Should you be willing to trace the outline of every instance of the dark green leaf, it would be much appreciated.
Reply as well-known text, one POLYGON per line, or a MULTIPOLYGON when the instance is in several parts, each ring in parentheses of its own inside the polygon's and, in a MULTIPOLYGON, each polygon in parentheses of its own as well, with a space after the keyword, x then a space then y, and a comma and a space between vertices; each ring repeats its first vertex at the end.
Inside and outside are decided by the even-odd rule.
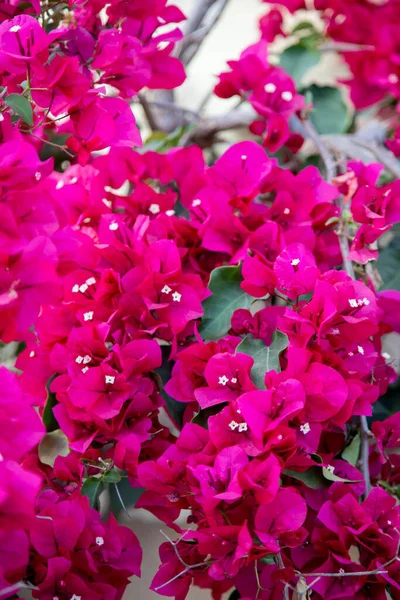
POLYGON ((266 564, 271 565, 275 564, 275 556, 277 555, 268 555, 270 556, 266 556, 262 558, 261 558, 260 562, 266 564))
POLYGON ((397 235, 385 249, 381 250, 377 264, 378 271, 383 280, 383 284, 380 290, 385 290, 390 289, 400 291, 400 235, 397 235))
POLYGON ((103 483, 117 483, 121 481, 121 474, 118 470, 114 469, 113 470, 107 471, 102 478, 103 483))
POLYGON ((191 422, 196 424, 208 430, 208 418, 217 414, 228 404, 224 403, 215 406, 209 407, 200 411, 191 421, 191 422))
POLYGON ((266 346, 262 340, 254 339, 251 335, 247 335, 237 347, 236 352, 246 354, 250 356, 254 359, 254 364, 251 370, 251 378, 254 384, 260 389, 265 389, 265 385, 264 380, 266 371, 274 370, 280 373, 280 363, 279 358, 282 351, 288 347, 288 337, 279 331, 276 331, 273 336, 272 342, 270 346, 266 346))
POLYGON ((9 94, 4 100, 5 104, 13 110, 15 114, 19 116, 27 125, 32 126, 33 124, 33 114, 32 107, 29 101, 26 97, 19 94, 9 94))
POLYGON ((204 316, 199 330, 202 337, 208 340, 215 340, 221 338, 229 331, 231 324, 231 319, 233 312, 237 309, 242 308, 249 309, 254 299, 254 298, 245 293, 240 287, 242 280, 240 264, 236 266, 225 266, 217 268, 212 271, 209 284, 209 288, 212 292, 212 296, 206 299, 203 304, 204 312, 204 316))
POLYGON ((279 66, 283 68, 294 80, 298 86, 300 86, 303 78, 307 71, 318 63, 320 59, 320 53, 315 49, 304 47, 304 45, 298 44, 288 48, 281 54, 279 66))
POLYGON ((39 458, 42 463, 53 467, 55 461, 58 456, 67 456, 69 453, 69 447, 68 440, 64 433, 59 428, 57 430, 47 433, 41 441, 39 445, 38 452, 39 458))
POLYGON ((164 399, 167 411, 169 415, 178 428, 182 428, 183 419, 183 415, 186 408, 187 404, 183 402, 179 402, 173 398, 165 391, 164 386, 171 377, 171 372, 174 362, 169 360, 170 348, 169 346, 161 346, 162 356, 162 366, 156 369, 157 381, 160 392, 164 399))
POLYGON ((240 600, 241 598, 241 597, 240 593, 236 590, 234 590, 230 595, 228 599, 229 600, 240 600))
POLYGON ((341 456, 343 460, 354 466, 357 464, 359 457, 361 442, 361 438, 359 432, 352 440, 350 444, 344 449, 341 456))
POLYGON ((178 126, 174 131, 167 133, 161 131, 157 131, 153 132, 143 145, 141 152, 148 151, 166 152, 172 148, 179 146, 179 143, 183 135, 189 131, 193 126, 178 126))
POLYGON ((303 482, 307 487, 314 489, 321 489, 329 487, 328 482, 324 478, 320 467, 312 467, 306 471, 301 472, 285 469, 284 474, 303 482))
POLYGON ((320 87, 316 85, 312 85, 307 89, 311 92, 313 100, 313 109, 310 115, 310 119, 320 134, 339 134, 344 133, 348 129, 350 122, 350 118, 347 107, 343 101, 342 94, 338 88, 328 87, 320 87))
POLYGON ((99 497, 102 491, 103 491, 104 485, 101 478, 91 477, 86 480, 82 486, 81 490, 81 494, 88 497, 91 508, 98 508, 99 502, 99 497))
POLYGON ((56 399, 55 394, 49 393, 44 410, 42 419, 48 433, 59 429, 59 425, 53 413, 53 409, 58 403, 56 399))

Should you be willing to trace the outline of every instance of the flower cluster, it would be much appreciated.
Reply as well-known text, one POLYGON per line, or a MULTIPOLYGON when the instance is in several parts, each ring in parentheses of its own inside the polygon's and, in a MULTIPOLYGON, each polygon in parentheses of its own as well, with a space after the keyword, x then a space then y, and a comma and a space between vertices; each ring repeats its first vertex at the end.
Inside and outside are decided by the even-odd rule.
MULTIPOLYGON (((257 114, 250 127, 264 142, 245 141, 232 145, 210 163, 199 147, 183 145, 156 152, 143 144, 130 103, 142 90, 173 89, 186 77, 179 55, 181 10, 163 0, 49 2, 9 0, 0 12, 0 342, 16 346, 15 374, 1 368, 0 431, 0 597, 11 597, 25 586, 40 600, 121 600, 131 575, 140 575, 141 549, 133 531, 118 525, 114 516, 102 521, 100 495, 113 485, 122 508, 127 510, 118 486, 125 478, 133 488, 146 488, 136 506, 148 509, 180 535, 160 545, 161 566, 151 587, 160 594, 184 600, 192 583, 211 590, 216 600, 233 588, 245 600, 277 600, 302 584, 320 599, 376 598, 399 597, 400 510, 398 506, 400 424, 398 414, 367 427, 375 403, 397 376, 390 356, 383 350, 383 335, 400 331, 400 292, 378 289, 371 262, 378 258, 377 242, 400 218, 400 181, 378 182, 382 165, 346 162, 325 180, 316 166, 290 170, 269 155, 284 146, 296 154, 304 139, 290 131, 289 119, 309 125, 305 103, 289 74, 267 62, 267 43, 283 33, 281 12, 275 7, 261 23, 262 40, 249 48, 221 74, 215 92, 224 99, 236 95, 249 102, 257 114), (186 530, 175 524, 183 509, 188 515, 186 530)), ((387 19, 394 1, 372 9, 387 19)), ((302 0, 283 4, 292 11, 304 8, 302 0)), ((380 69, 384 69, 389 43, 381 51, 380 69)), ((329 18, 329 6, 315 6, 329 18)), ((397 138, 387 143, 396 151, 397 138)))
POLYGON ((291 134, 288 121, 291 116, 305 107, 304 98, 296 92, 296 88, 293 80, 283 69, 269 64, 267 59, 268 51, 268 45, 266 39, 261 39, 258 43, 246 48, 237 61, 228 61, 230 71, 220 74, 219 81, 214 90, 215 94, 222 98, 230 98, 236 95, 248 101, 256 112, 258 117, 250 124, 250 131, 256 135, 262 136, 264 146, 271 152, 275 152, 285 144, 296 151, 302 144, 302 138, 295 134, 291 134))

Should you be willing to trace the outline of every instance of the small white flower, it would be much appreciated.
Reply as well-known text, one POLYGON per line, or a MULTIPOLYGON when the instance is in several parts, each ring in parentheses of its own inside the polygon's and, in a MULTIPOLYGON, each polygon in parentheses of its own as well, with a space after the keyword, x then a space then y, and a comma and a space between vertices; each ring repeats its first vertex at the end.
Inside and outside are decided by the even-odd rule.
POLYGON ((100 537, 96 537, 96 543, 99 547, 100 546, 104 545, 104 538, 99 536, 100 537))
POLYGON ((365 353, 364 348, 361 346, 357 346, 357 349, 360 354, 364 355, 365 353))
POLYGON ((77 183, 78 179, 77 177, 74 177, 70 179, 69 183, 72 184, 73 184, 77 183))
POLYGON ((393 84, 397 84, 399 80, 398 76, 395 74, 393 73, 389 75, 388 78, 389 83, 393 84))
POLYGON ((52 600, 59 600, 59 597, 58 596, 54 596, 52 600))
POLYGON ((56 185, 56 189, 58 190, 63 188, 65 184, 64 185, 64 181, 60 180, 59 180, 56 185))
POLYGON ((166 285, 162 288, 161 292, 167 294, 168 294, 173 290, 167 285, 166 285))
POLYGON ((239 414, 241 414, 241 409, 237 409, 237 411, 235 411, 239 414))
POLYGON ((103 198, 102 201, 105 205, 106 206, 109 208, 113 207, 112 206, 112 201, 108 200, 107 198, 103 198))
POLYGON ((280 442, 283 438, 282 434, 279 434, 277 437, 277 438, 280 442))
POLYGON ((74 594, 71 598, 70 600, 82 600, 81 597, 82 596, 78 596, 74 594))
POLYGON ((88 364, 92 359, 89 355, 85 355, 83 358, 83 364, 88 364))
POLYGON ((78 365, 79 364, 83 363, 84 357, 83 357, 79 355, 79 356, 76 357, 75 361, 78 365))
POLYGON ((182 295, 180 293, 176 292, 175 291, 172 295, 173 301, 176 302, 180 302, 181 300, 182 295))
POLYGON ((388 519, 387 523, 389 526, 393 523, 389 520, 388 519))
POLYGON ((349 356, 351 357, 355 355, 354 354, 353 352, 349 352, 348 355, 349 356))
POLYGON ((248 428, 247 423, 241 423, 240 422, 238 431, 241 432, 247 431, 248 428))
POLYGON ((264 88, 267 93, 272 93, 276 91, 276 85, 274 83, 270 82, 265 85, 264 88))
POLYGON ((345 574, 345 570, 342 568, 340 568, 339 571, 339 573, 343 574, 344 572, 345 574))
POLYGON ((292 260, 291 263, 292 266, 296 266, 300 263, 300 259, 298 258, 296 258, 292 260))
POLYGON ((293 95, 292 92, 288 91, 283 91, 281 95, 282 99, 288 102, 289 102, 293 99, 293 95))
POLYGON ((384 352, 381 354, 384 359, 386 360, 390 360, 391 356, 389 353, 385 352, 384 352))
POLYGON ((338 335, 340 332, 341 331, 337 328, 333 328, 328 332, 333 335, 338 335))
POLYGON ((225 386, 228 383, 229 379, 224 375, 222 376, 220 376, 219 379, 218 383, 221 385, 225 386))
POLYGON ((83 317, 84 321, 88 321, 93 320, 94 314, 94 312, 93 311, 89 311, 85 313, 84 312, 83 317))
POLYGON ((356 299, 350 299, 348 300, 350 307, 355 308, 357 308, 358 304, 356 299))
POLYGON ((119 224, 116 222, 112 222, 111 224, 110 222, 109 228, 111 231, 115 231, 119 228, 119 224))
POLYGON ((111 376, 107 375, 105 377, 105 383, 108 384, 114 384, 115 380, 115 376, 111 376))
POLYGON ((89 367, 85 366, 87 367, 82 368, 82 370, 81 370, 84 375, 89 369, 89 367))
POLYGON ((192 202, 192 207, 196 207, 201 205, 201 200, 199 199, 194 199, 192 202))
POLYGON ((96 284, 96 279, 93 277, 91 277, 86 280, 86 283, 88 286, 96 284))
POLYGON ((72 292, 75 293, 79 292, 79 286, 80 288, 79 284, 75 284, 72 288, 72 292))
POLYGON ((18 32, 21 28, 21 26, 17 25, 15 25, 10 28, 10 32, 14 32, 14 33, 18 32))
POLYGON ((241 158, 241 159, 244 163, 247 159, 247 155, 242 155, 241 158))
POLYGON ((87 291, 88 287, 89 286, 85 283, 79 286, 79 290, 81 293, 85 293, 87 291))
POLYGON ((88 217, 84 219, 83 222, 84 223, 86 224, 90 223, 91 219, 92 218, 88 217))
POLYGON ((371 303, 370 302, 367 298, 364 298, 363 301, 364 305, 367 306, 371 303))
POLYGON ((303 424, 300 427, 300 431, 305 435, 309 433, 311 429, 311 428, 308 422, 303 424))
POLYGON ((38 182, 40 180, 42 176, 40 172, 36 172, 35 174, 35 178, 38 182))
POLYGON ((287 215, 291 213, 289 212, 291 212, 289 208, 285 208, 283 211, 284 214, 287 215))
POLYGON ((35 351, 32 350, 29 355, 30 358, 33 358, 35 355, 35 351))
POLYGON ((171 209, 169 210, 167 210, 165 214, 168 216, 173 216, 175 215, 175 211, 171 209))
POLYGON ((237 378, 231 378, 231 383, 236 384, 237 382, 237 378))
POLYGON ((331 465, 329 465, 326 467, 329 472, 333 474, 335 469, 335 467, 331 465))
POLYGON ((149 211, 153 214, 158 214, 160 211, 160 206, 157 204, 151 204, 149 208, 149 211))
POLYGON ((235 421, 233 419, 229 425, 230 428, 233 432, 238 426, 239 428, 239 424, 235 421))

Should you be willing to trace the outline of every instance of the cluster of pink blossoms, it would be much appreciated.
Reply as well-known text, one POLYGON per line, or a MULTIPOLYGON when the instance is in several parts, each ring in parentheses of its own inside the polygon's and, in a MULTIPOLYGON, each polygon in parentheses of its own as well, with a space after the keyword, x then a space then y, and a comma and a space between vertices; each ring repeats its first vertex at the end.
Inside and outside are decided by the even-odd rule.
POLYGON ((400 416, 373 423, 369 440, 357 433, 359 420, 372 415, 373 405, 397 376, 382 346, 382 335, 400 331, 400 292, 376 290, 365 266, 377 258, 376 241, 400 219, 400 181, 378 186, 381 165, 354 162, 328 184, 314 166, 293 174, 268 155, 285 145, 296 152, 303 141, 288 127, 291 116, 301 117, 305 104, 292 79, 280 68, 267 64, 267 43, 282 25, 278 10, 262 22, 263 40, 245 51, 221 77, 215 93, 223 97, 238 95, 250 102, 258 115, 250 130, 263 138, 263 144, 245 141, 232 146, 209 167, 199 147, 178 147, 163 153, 135 150, 142 142, 129 102, 142 89, 172 89, 184 82, 184 67, 172 52, 182 33, 173 26, 185 18, 179 9, 163 0, 96 1, 20 3, 12 0, 0 6, 0 341, 20 343, 16 364, 20 377, 1 368, 0 431, 0 598, 14 598, 21 587, 29 587, 39 600, 121 600, 130 575, 140 575, 141 550, 133 531, 100 516, 100 491, 127 478, 133 488, 146 488, 137 505, 147 509, 177 531, 178 540, 160 546, 161 565, 151 587, 161 595, 184 600, 192 583, 211 590, 216 600, 232 588, 242 600, 277 600, 304 579, 317 599, 366 599, 400 598, 400 511, 395 496, 400 476, 400 416), (360 264, 358 280, 342 271, 345 228, 352 232, 348 258, 360 264), (175 524, 182 510, 189 511, 188 531, 175 524), (178 433, 166 424, 164 397, 178 433), (367 457, 362 466, 359 447, 367 442, 367 457), (163 383, 159 374, 172 371, 163 383))

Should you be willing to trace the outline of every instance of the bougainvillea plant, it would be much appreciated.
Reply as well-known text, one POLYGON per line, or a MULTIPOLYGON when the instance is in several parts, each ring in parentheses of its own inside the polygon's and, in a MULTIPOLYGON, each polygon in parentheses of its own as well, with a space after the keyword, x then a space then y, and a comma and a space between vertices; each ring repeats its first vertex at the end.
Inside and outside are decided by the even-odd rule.
POLYGON ((207 99, 199 98, 199 112, 179 107, 173 91, 185 81, 187 67, 230 2, 197 0, 188 18, 168 0, 2 1, 0 5, 0 337, 8 367, 0 367, 0 598, 11 600, 27 593, 40 600, 121 600, 132 575, 140 576, 142 552, 134 532, 116 519, 136 507, 148 510, 176 533, 160 535, 160 562, 150 588, 160 596, 184 600, 193 584, 217 600, 400 599, 400 406, 396 404, 400 324, 399 233, 400 207, 400 0, 284 0, 269 4, 260 22, 260 38, 217 76, 213 93, 220 98, 237 98, 240 105, 218 118, 205 114, 207 99), (347 66, 348 76, 331 86, 303 84, 309 71, 328 53, 347 66), (229 145, 223 131, 240 129, 243 140, 229 145))

